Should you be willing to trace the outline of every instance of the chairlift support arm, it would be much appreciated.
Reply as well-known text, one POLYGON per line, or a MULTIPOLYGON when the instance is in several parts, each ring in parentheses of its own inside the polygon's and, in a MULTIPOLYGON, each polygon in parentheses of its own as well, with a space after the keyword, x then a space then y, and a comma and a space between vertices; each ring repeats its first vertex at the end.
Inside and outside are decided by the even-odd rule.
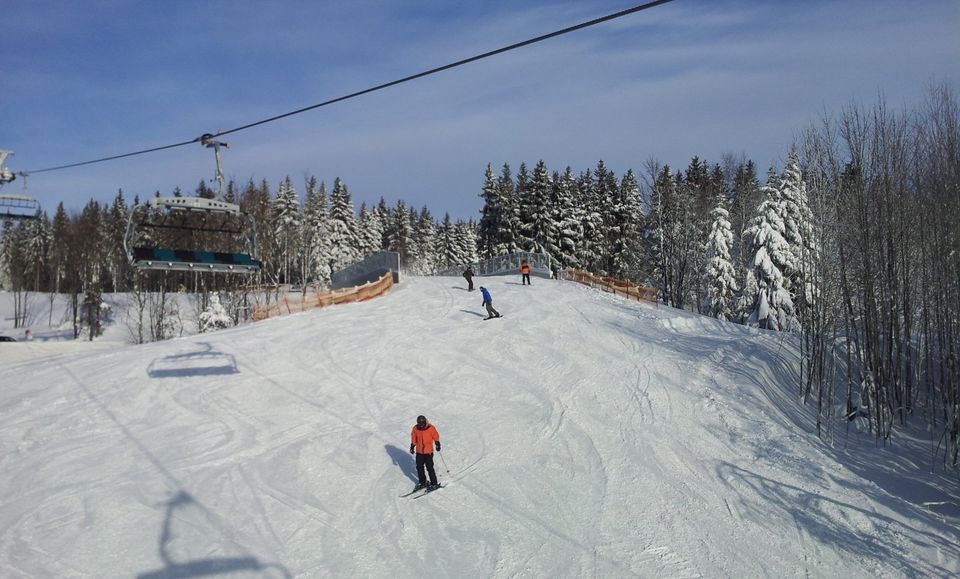
POLYGON ((216 164, 216 177, 218 184, 218 197, 222 197, 224 192, 224 177, 222 169, 222 159, 220 151, 220 147, 229 148, 229 143, 214 140, 214 135, 207 133, 201 136, 201 144, 206 147, 214 149, 216 164))

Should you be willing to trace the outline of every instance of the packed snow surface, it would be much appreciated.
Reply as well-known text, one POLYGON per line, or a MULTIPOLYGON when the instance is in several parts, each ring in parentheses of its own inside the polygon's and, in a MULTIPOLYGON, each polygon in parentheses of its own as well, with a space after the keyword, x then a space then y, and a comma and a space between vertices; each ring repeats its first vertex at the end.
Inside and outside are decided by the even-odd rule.
POLYGON ((903 437, 880 449, 869 435, 840 435, 832 447, 818 440, 810 414, 795 394, 796 353, 789 338, 670 309, 632 302, 568 282, 535 279, 531 287, 507 277, 477 280, 490 289, 502 319, 484 321, 479 292, 468 293, 461 278, 407 278, 386 297, 148 345, 96 342, 99 346, 0 343, 0 577, 195 577, 221 574, 240 577, 800 577, 955 576, 960 570, 956 480, 932 471, 931 441, 903 437), (409 432, 420 413, 438 428, 444 447, 435 464, 445 488, 418 499, 401 498, 416 482, 409 432))

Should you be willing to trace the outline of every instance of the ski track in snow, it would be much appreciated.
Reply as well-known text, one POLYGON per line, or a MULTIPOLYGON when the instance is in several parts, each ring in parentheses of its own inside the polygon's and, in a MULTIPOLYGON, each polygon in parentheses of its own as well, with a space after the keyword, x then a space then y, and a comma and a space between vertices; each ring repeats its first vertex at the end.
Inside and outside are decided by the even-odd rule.
POLYGON ((409 278, 381 299, 306 312, 239 328, 144 346, 67 354, 0 365, 0 575, 14 577, 193 576, 223 573, 254 577, 541 577, 946 576, 960 572, 957 520, 911 505, 839 465, 810 431, 810 418, 790 389, 792 347, 780 336, 618 298, 576 284, 537 279, 534 286, 520 286, 508 278, 484 279, 505 318, 497 324, 474 324, 484 313, 477 293, 467 293, 454 278, 409 278), (445 489, 422 499, 400 498, 415 482, 413 458, 407 451, 413 418, 423 412, 437 425, 444 444, 434 463, 445 489))

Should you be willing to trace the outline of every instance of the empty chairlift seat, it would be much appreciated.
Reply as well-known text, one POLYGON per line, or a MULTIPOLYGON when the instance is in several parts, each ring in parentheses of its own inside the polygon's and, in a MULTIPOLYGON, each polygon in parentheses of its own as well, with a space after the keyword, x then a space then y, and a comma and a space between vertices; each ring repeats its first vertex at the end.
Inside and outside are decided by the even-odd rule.
POLYGON ((255 249, 255 240, 248 220, 235 204, 200 198, 151 198, 147 206, 137 205, 131 212, 125 244, 128 248, 128 256, 131 266, 138 269, 256 274, 263 264, 247 253, 217 250, 242 242, 251 249, 255 249), (220 248, 205 247, 193 249, 175 249, 143 245, 131 246, 146 229, 153 229, 187 233, 186 238, 196 234, 202 238, 220 240, 220 248))

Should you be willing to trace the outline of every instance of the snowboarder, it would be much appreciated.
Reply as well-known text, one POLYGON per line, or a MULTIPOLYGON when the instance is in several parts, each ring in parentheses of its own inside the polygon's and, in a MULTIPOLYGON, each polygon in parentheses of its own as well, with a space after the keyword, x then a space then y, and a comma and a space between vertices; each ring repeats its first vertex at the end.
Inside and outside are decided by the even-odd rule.
POLYGON ((520 272, 522 275, 522 285, 530 285, 530 267, 527 261, 525 259, 520 266, 520 272))
POLYGON ((433 457, 434 447, 438 453, 441 449, 439 433, 433 425, 429 423, 424 415, 418 415, 416 425, 412 428, 411 435, 410 453, 416 455, 416 464, 418 476, 418 483, 415 487, 414 491, 426 488, 432 491, 440 486, 434 468, 433 457), (429 474, 429 487, 425 471, 429 474))
POLYGON ((479 286, 482 294, 483 300, 482 306, 485 306, 488 314, 488 317, 484 319, 490 319, 494 317, 501 318, 501 314, 493 308, 492 303, 492 298, 488 290, 484 286, 479 286))
POLYGON ((467 280, 468 284, 468 291, 474 291, 474 288, 472 279, 474 274, 470 266, 467 266, 466 270, 462 273, 463 277, 467 280))

